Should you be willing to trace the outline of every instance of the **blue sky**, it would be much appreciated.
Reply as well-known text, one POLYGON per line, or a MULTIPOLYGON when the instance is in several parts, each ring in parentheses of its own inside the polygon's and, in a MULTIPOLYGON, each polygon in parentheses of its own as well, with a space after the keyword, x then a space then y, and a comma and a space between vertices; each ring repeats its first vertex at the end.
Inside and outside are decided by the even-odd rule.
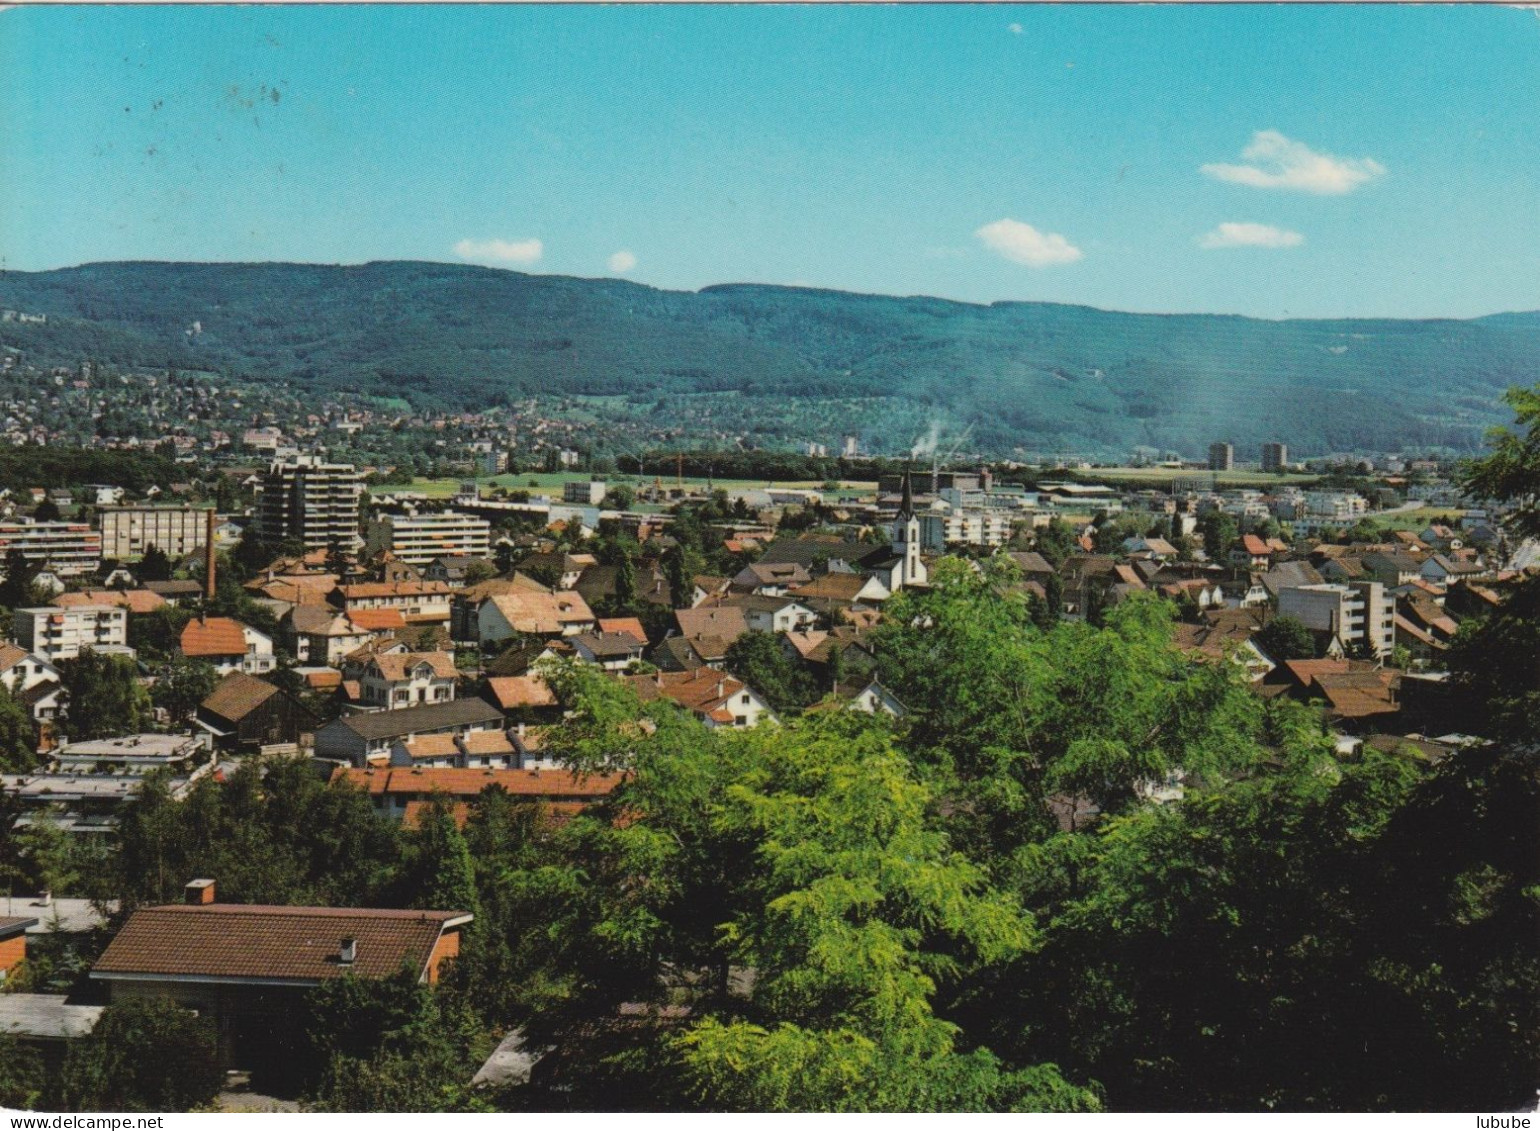
POLYGON ((14 8, 0 12, 0 258, 7 269, 36 270, 109 259, 359 262, 377 259, 471 261, 535 272, 624 277, 671 289, 747 280, 982 301, 1049 300, 1128 310, 1230 312, 1263 316, 1464 316, 1540 306, 1540 21, 1533 10, 1491 7, 1008 7, 440 7, 14 8))

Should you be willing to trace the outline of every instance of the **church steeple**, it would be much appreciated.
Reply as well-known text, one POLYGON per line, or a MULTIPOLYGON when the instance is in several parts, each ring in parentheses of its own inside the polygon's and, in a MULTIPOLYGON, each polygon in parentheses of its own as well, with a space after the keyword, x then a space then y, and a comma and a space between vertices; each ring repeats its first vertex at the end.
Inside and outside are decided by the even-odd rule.
POLYGON ((900 586, 926 581, 926 571, 920 556, 921 524, 914 506, 911 473, 907 470, 903 473, 901 502, 892 529, 892 551, 899 559, 897 582, 900 586))
POLYGON ((911 473, 906 468, 902 480, 902 497, 898 515, 899 520, 902 521, 914 514, 911 473))

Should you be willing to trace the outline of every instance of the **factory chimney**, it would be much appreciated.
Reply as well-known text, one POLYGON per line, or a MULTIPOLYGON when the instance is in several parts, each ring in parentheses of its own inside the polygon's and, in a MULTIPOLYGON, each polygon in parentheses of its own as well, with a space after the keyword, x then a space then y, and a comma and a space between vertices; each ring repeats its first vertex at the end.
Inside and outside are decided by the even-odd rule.
POLYGON ((204 597, 206 602, 213 602, 216 591, 216 572, 215 537, 216 513, 214 508, 210 508, 206 513, 204 557, 205 574, 204 583, 204 597))

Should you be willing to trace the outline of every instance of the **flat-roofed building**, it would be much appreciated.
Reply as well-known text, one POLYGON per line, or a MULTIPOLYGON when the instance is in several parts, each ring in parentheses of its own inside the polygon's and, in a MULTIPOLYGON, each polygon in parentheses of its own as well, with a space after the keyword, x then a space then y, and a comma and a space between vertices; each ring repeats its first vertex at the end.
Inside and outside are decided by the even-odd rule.
POLYGON ((102 556, 101 534, 85 523, 71 522, 0 521, 0 562, 13 550, 19 550, 29 562, 43 566, 61 578, 74 577, 96 572, 100 567, 102 556))
POLYGON ((150 546, 155 546, 170 557, 179 559, 205 546, 208 521, 208 509, 183 506, 114 506, 100 508, 101 553, 106 557, 121 560, 137 559, 143 556, 150 546))
POLYGON ((64 659, 77 658, 82 650, 126 650, 128 612, 127 608, 103 605, 80 605, 68 607, 21 608, 14 611, 12 631, 18 645, 52 664, 64 659))
POLYGON ((455 511, 410 515, 384 514, 370 525, 365 544, 366 551, 371 554, 388 551, 401 561, 421 567, 443 557, 485 558, 490 554, 490 523, 485 518, 455 511))

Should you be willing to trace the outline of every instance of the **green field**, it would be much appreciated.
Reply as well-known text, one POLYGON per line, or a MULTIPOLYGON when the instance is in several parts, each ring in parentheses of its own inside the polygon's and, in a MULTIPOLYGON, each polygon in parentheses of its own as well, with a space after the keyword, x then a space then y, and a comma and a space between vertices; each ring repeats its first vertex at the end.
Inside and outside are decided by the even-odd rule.
POLYGON ((1417 509, 1370 519, 1383 530, 1405 530, 1419 532, 1434 523, 1456 523, 1466 514, 1462 509, 1443 507, 1421 507, 1417 509))

